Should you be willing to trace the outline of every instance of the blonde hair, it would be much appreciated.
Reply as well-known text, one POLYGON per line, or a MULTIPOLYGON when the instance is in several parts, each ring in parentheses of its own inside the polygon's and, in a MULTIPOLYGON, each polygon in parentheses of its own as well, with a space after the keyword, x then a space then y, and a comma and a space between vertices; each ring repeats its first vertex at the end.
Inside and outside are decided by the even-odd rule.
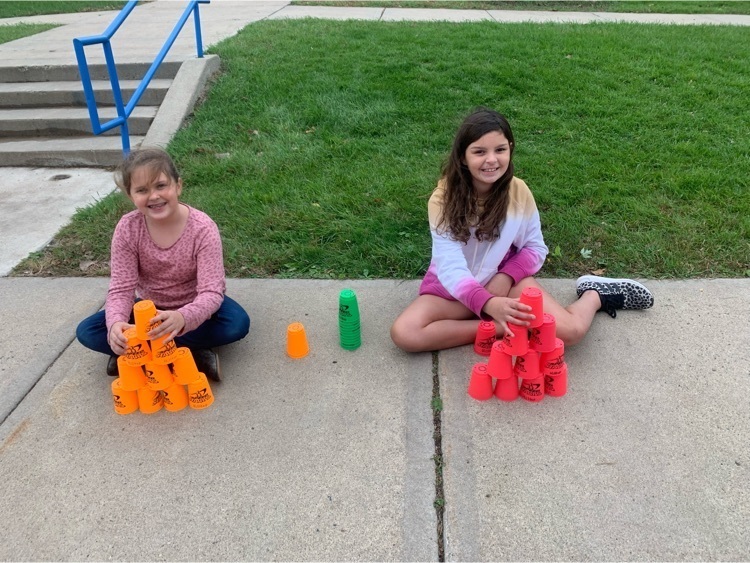
POLYGON ((154 147, 142 148, 131 151, 115 171, 114 178, 117 185, 126 195, 130 195, 132 176, 135 170, 142 167, 148 168, 156 178, 161 172, 176 182, 179 180, 179 175, 172 159, 167 152, 160 148, 154 147))

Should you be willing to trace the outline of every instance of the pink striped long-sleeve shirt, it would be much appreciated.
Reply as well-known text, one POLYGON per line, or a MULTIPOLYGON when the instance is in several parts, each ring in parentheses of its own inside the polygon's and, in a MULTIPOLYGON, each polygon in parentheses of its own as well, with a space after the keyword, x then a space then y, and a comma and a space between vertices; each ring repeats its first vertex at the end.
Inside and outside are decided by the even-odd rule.
POLYGON ((195 329, 217 311, 223 300, 226 287, 221 238, 217 226, 208 215, 187 205, 189 212, 188 219, 183 232, 178 240, 168 248, 162 248, 156 245, 149 234, 144 217, 139 211, 133 211, 123 216, 116 227, 111 244, 111 279, 105 307, 107 331, 116 321, 128 322, 136 296, 153 301, 159 310, 178 310, 185 319, 184 333, 195 329))

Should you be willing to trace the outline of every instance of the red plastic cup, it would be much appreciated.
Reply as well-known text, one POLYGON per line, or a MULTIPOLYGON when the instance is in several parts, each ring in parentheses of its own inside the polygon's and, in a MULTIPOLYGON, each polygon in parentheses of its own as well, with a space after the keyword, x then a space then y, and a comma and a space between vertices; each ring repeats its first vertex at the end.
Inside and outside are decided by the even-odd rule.
POLYGON ((493 321, 480 321, 475 339, 474 350, 477 353, 484 356, 490 356, 492 347, 496 339, 496 327, 493 321))
POLYGON ((529 345, 528 335, 528 331, 527 327, 516 325, 508 322, 509 329, 513 332, 514 336, 512 337, 505 333, 502 340, 504 347, 505 353, 514 356, 520 356, 527 353, 529 345))
POLYGON ((522 380, 519 395, 524 399, 531 402, 539 402, 543 400, 545 392, 545 381, 544 376, 540 376, 534 379, 526 379, 522 380))
POLYGON ((533 287, 527 287, 522 292, 520 298, 520 302, 532 307, 531 313, 536 318, 530 321, 530 327, 535 328, 541 326, 543 323, 543 294, 540 289, 533 287))
POLYGON ((563 397, 567 392, 567 373, 568 375, 567 365, 563 364, 563 369, 561 374, 556 376, 544 375, 545 389, 545 393, 554 397, 563 397))
POLYGON ((519 382, 517 377, 510 377, 503 379, 498 379, 495 386, 494 395, 496 398, 502 401, 509 402, 515 401, 518 397, 519 393, 519 382))
POLYGON ((530 348, 539 352, 550 352, 554 350, 556 342, 556 320, 553 315, 545 313, 543 316, 543 322, 541 326, 531 329, 529 343, 530 348))
POLYGON ((564 344, 562 340, 556 337, 554 349, 550 352, 544 353, 541 356, 541 367, 542 373, 546 376, 548 375, 554 377, 560 375, 565 365, 564 344))
POLYGON ((533 350, 529 350, 525 355, 517 357, 514 367, 514 375, 522 379, 535 379, 541 376, 540 367, 540 357, 539 353, 533 350))
POLYGON ((487 365, 483 363, 476 363, 473 367, 468 389, 468 394, 473 398, 480 401, 484 401, 490 399, 493 394, 493 384, 492 379, 487 370, 487 365))
POLYGON ((499 379, 505 379, 511 377, 513 374, 513 365, 512 356, 505 352, 503 342, 501 341, 496 341, 493 344, 487 367, 487 371, 492 378, 499 379))

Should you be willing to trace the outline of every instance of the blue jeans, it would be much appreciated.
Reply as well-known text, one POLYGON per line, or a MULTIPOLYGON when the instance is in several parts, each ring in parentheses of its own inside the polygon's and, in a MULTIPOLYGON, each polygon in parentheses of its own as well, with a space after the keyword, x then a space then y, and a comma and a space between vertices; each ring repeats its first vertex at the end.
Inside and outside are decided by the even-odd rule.
MULTIPOLYGON (((220 308, 207 320, 195 329, 175 338, 176 346, 181 347, 187 347, 192 350, 213 348, 237 341, 245 337, 249 333, 250 319, 245 310, 236 302, 229 297, 225 296, 220 308)), ((105 311, 103 310, 83 320, 78 326, 76 332, 76 337, 82 345, 92 350, 111 356, 115 355, 108 343, 108 336, 105 318, 105 311)), ((134 323, 132 311, 129 323, 134 323)))

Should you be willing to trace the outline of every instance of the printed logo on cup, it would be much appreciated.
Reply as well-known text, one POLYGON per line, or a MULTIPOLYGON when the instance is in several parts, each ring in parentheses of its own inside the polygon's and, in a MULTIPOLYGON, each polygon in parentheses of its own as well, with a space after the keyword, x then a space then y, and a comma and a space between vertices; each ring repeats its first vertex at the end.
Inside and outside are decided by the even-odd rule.
POLYGON ((205 388, 193 393, 191 393, 190 398, 191 403, 202 403, 207 401, 211 399, 211 396, 206 388, 205 388))
POLYGON ((155 357, 157 359, 161 359, 170 357, 176 349, 176 345, 174 340, 172 340, 165 344, 160 348, 158 350, 155 357))
POLYGON ((531 383, 525 381, 521 387, 521 392, 524 396, 531 397, 538 397, 542 396, 544 392, 542 388, 542 384, 538 383, 531 383))
POLYGON ((137 360, 146 356, 147 356, 148 352, 146 351, 141 343, 135 345, 127 347, 125 355, 128 360, 137 360))

